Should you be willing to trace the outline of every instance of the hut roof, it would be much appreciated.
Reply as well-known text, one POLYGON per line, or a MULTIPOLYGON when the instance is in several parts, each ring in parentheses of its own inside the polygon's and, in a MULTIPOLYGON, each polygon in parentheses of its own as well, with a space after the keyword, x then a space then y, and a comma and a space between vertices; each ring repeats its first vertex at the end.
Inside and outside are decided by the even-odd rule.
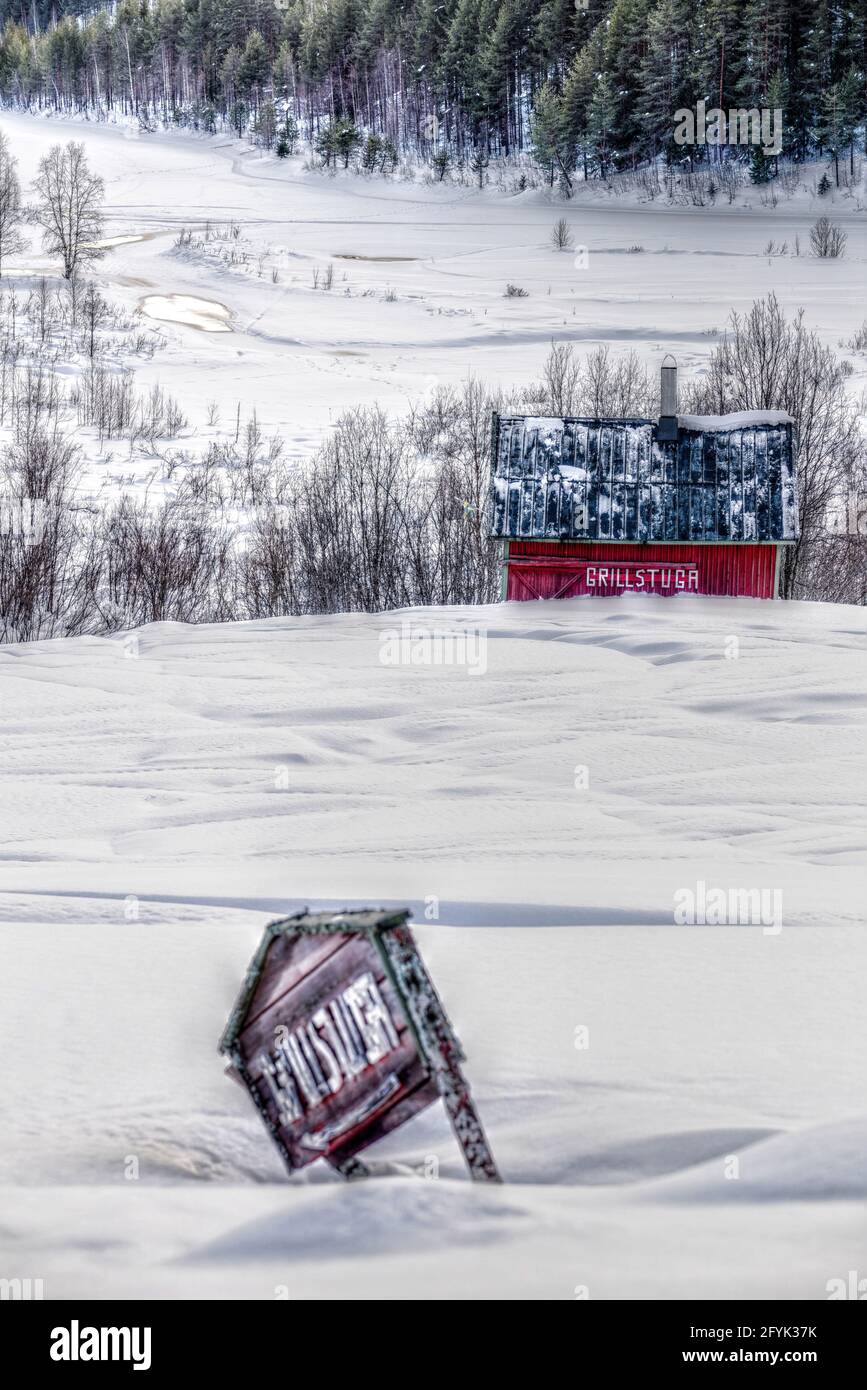
POLYGON ((677 416, 676 440, 659 440, 656 421, 639 418, 595 419, 517 415, 494 417, 490 522, 493 537, 540 540, 730 542, 734 543, 792 541, 798 537, 794 425, 790 417, 782 412, 745 412, 727 416, 677 416))

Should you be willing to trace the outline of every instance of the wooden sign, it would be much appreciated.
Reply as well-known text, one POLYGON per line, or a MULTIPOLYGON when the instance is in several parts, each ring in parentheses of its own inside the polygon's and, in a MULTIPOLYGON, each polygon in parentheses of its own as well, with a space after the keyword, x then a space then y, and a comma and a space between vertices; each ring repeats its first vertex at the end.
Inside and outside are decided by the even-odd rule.
POLYGON ((301 913, 271 923, 249 968, 244 986, 221 1039, 220 1050, 230 1058, 230 1071, 247 1088, 290 1173, 323 1157, 345 1176, 362 1176, 367 1170, 356 1154, 442 1097, 472 1178, 498 1182, 499 1176, 461 1068, 462 1050, 418 951, 404 911, 363 910, 334 913, 301 913))

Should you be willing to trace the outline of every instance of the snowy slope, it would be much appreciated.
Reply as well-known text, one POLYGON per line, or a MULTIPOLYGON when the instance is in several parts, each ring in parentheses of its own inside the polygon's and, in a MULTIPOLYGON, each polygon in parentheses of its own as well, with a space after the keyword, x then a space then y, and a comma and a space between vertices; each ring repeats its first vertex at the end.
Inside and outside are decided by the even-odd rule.
MULTIPOLYGON (((739 204, 700 208, 644 203, 587 188, 568 205, 536 190, 509 197, 499 190, 305 172, 302 159, 279 161, 230 138, 181 133, 145 135, 115 127, 3 112, 0 123, 26 183, 53 142, 82 138, 92 167, 106 180, 107 231, 115 249, 93 269, 95 278, 114 300, 151 314, 166 334, 166 347, 136 372, 139 390, 159 381, 179 398, 197 434, 209 437, 209 405, 216 403, 223 426, 255 407, 264 428, 284 433, 289 451, 304 458, 338 415, 352 406, 376 402, 397 413, 439 384, 459 383, 472 371, 491 384, 524 386, 537 378, 553 338, 573 341, 580 350, 608 343, 615 351, 634 347, 655 370, 666 350, 674 352, 686 377, 703 366, 732 309, 743 312, 773 289, 788 314, 803 306, 808 326, 836 351, 863 323, 867 225, 862 196, 813 196, 814 169, 804 169, 800 191, 772 206, 747 187, 739 204), (809 228, 820 214, 830 215, 849 235, 845 259, 821 261, 809 256, 809 228), (587 257, 551 247, 551 227, 563 215, 587 257), (202 236, 220 232, 204 254, 174 246, 183 228, 202 236), (313 275, 334 266, 333 289, 313 289, 313 275), (503 298, 509 280, 528 291, 525 299, 503 298), (769 241, 790 253, 767 255, 769 241)), ((31 250, 4 263, 4 278, 57 272, 35 241, 31 250)), ((867 381, 867 359, 853 353, 853 392, 867 381)))
POLYGON ((0 648, 0 699, 7 742, 2 769, 0 1040, 7 1063, 0 1092, 0 1229, 4 1275, 46 1279, 48 1296, 456 1296, 621 1297, 826 1297, 826 1282, 864 1264, 865 1015, 864 1008, 865 612, 847 607, 637 597, 192 628, 160 624, 130 638, 70 640, 0 648), (412 902, 422 947, 469 1054, 468 1072, 507 1185, 482 1192, 467 1185, 443 1115, 431 1109, 375 1152, 394 1172, 349 1188, 317 1169, 288 1184, 246 1097, 223 1076, 215 1042, 263 924, 295 903, 412 902), (781 891, 783 927, 674 925, 674 895, 699 883, 781 891), (476 628, 486 668, 383 665, 381 635, 406 623, 416 632, 476 628), (418 1175, 432 1156, 440 1162, 437 1180, 418 1175))

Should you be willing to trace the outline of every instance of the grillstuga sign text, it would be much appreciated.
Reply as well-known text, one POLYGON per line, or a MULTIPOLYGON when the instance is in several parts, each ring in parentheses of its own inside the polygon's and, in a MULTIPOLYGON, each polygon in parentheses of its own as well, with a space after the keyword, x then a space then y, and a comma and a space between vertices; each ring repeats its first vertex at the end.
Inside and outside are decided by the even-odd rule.
POLYGON ((586 563, 582 566, 585 586, 588 591, 594 590, 607 593, 633 590, 639 592, 664 592, 674 590, 698 593, 698 567, 694 564, 640 564, 624 562, 610 565, 586 563))
POLYGON ((497 1181, 499 1176, 461 1067, 463 1052, 418 951, 404 911, 365 910, 336 913, 301 913, 271 923, 252 962, 220 1044, 232 1075, 246 1087, 290 1173, 322 1157, 347 1177, 366 1173, 358 1153, 442 1098, 472 1178, 497 1181))
POLYGON ((262 1077, 275 1104, 281 1122, 291 1124, 334 1096, 364 1072, 398 1050, 400 1040, 394 1021, 371 972, 366 970, 291 1032, 285 1024, 276 1027, 274 1046, 270 1051, 263 1049, 256 1060, 262 1077))

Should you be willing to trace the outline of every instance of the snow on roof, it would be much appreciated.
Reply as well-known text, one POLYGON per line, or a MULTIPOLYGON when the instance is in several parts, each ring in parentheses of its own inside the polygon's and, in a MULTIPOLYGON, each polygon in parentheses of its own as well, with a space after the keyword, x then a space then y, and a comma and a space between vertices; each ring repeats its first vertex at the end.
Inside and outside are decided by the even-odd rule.
POLYGON ((745 411, 722 415, 700 415, 678 414, 677 419, 679 428, 692 431, 726 432, 751 427, 777 427, 794 424, 792 417, 784 411, 745 411))

